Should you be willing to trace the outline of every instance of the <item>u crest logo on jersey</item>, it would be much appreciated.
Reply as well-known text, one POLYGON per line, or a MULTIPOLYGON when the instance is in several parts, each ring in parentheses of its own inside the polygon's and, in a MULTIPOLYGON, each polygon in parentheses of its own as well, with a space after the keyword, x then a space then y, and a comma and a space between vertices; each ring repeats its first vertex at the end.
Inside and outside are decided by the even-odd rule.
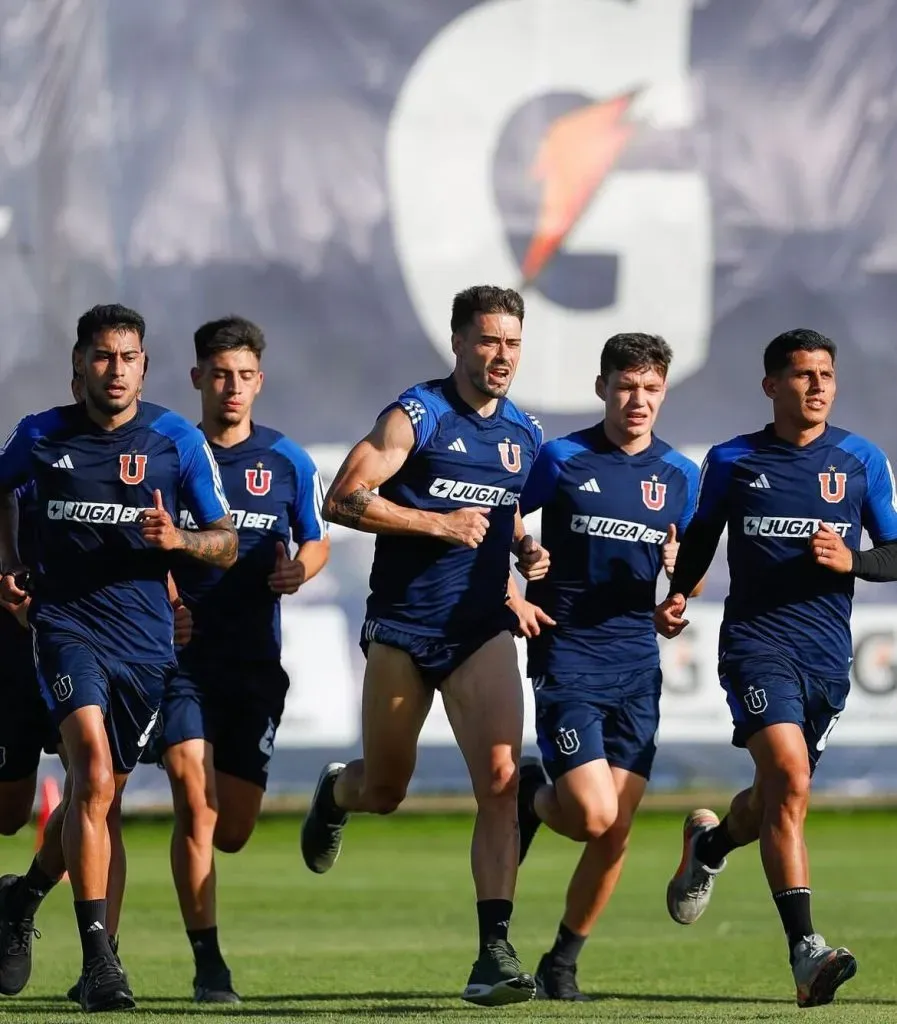
POLYGON ((847 474, 836 472, 834 466, 830 466, 828 471, 818 474, 822 499, 829 503, 837 503, 843 500, 846 494, 847 474))
POLYGON ((120 455, 120 477, 123 482, 130 485, 140 484, 144 480, 148 456, 141 454, 128 453, 120 455))
POLYGON ((272 471, 263 469, 261 463, 254 468, 245 470, 246 487, 249 493, 256 496, 262 496, 269 493, 272 481, 272 471))
POLYGON ((641 481, 642 500, 646 507, 653 511, 659 511, 664 507, 667 488, 666 484, 660 483, 655 475, 648 481, 641 481))
POLYGON ((521 467, 521 448, 519 444, 511 444, 510 439, 506 438, 505 440, 497 445, 499 453, 503 466, 510 472, 516 473, 520 471, 521 467))

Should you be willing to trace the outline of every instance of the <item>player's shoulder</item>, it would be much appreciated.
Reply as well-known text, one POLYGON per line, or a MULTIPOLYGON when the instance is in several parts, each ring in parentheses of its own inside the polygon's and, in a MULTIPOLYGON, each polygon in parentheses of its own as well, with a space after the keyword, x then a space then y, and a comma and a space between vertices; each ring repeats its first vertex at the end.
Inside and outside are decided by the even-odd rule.
POLYGON ((751 433, 738 435, 726 441, 711 447, 707 455, 707 464, 721 466, 734 464, 742 458, 752 455, 762 448, 768 437, 768 431, 764 429, 751 433))
POLYGON ((259 447, 267 450, 283 458, 300 474, 314 474, 317 470, 308 451, 278 430, 260 425, 254 425, 254 435, 259 447))
POLYGON ((505 399, 501 413, 503 418, 519 427, 523 428, 529 435, 537 447, 541 446, 543 441, 543 430, 540 422, 535 416, 521 409, 510 399, 505 399))
POLYGON ((70 435, 78 426, 83 413, 79 405, 70 405, 53 407, 39 412, 27 414, 18 422, 0 446, 0 454, 15 444, 28 443, 32 446, 40 440, 70 435))
POLYGON ((429 415, 437 419, 451 410, 452 406, 445 392, 445 381, 440 379, 435 379, 415 384, 403 390, 395 401, 388 409, 397 407, 402 408, 414 425, 429 415))
POLYGON ((153 403, 141 402, 140 415, 148 429, 168 439, 180 450, 204 443, 204 436, 198 428, 181 415, 171 410, 153 403))
POLYGON ((697 480, 700 474, 700 469, 693 461, 666 442, 656 436, 654 440, 655 452, 660 461, 682 474, 688 480, 697 480))
POLYGON ((553 438, 544 443, 540 452, 540 458, 546 459, 558 465, 562 465, 581 455, 595 453, 594 445, 590 443, 588 430, 578 430, 568 434, 553 438))
POLYGON ((876 444, 863 436, 841 428, 829 426, 829 439, 832 446, 854 457, 865 467, 888 462, 884 451, 876 444))

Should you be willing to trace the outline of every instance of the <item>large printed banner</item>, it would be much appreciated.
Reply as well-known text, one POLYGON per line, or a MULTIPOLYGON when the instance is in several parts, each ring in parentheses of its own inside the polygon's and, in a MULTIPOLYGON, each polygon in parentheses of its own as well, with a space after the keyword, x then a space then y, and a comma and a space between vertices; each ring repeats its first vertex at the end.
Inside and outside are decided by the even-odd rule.
MULTIPOLYGON (((837 421, 896 453, 897 306, 897 0, 427 0, 227 0, 0 0, 0 428, 68 397, 69 355, 77 315, 95 302, 124 301, 146 314, 151 365, 146 396, 196 418, 196 395, 189 382, 192 331, 205 319, 234 311, 261 322, 269 341, 258 417, 310 448, 327 477, 387 403, 412 382, 446 374, 451 369, 449 306, 455 290, 482 280, 520 287, 527 303, 522 363, 512 396, 557 436, 600 417, 592 385, 602 340, 621 329, 662 332, 675 348, 670 392, 659 423, 662 437, 692 452, 765 422, 769 407, 759 388, 762 346, 783 329, 809 325, 839 343, 837 421)), ((336 530, 331 568, 288 605, 287 655, 295 680, 281 744, 354 745, 362 663, 357 649, 370 555, 370 539, 336 530)), ((893 587, 860 586, 855 698, 832 743, 894 737, 891 643, 893 587)), ((664 739, 726 738, 729 726, 714 678, 713 614, 708 604, 683 642, 667 651, 664 739)), ((709 601, 722 601, 727 580, 718 561, 705 591, 709 601)), ((434 716, 425 742, 444 743, 446 727, 434 716)))

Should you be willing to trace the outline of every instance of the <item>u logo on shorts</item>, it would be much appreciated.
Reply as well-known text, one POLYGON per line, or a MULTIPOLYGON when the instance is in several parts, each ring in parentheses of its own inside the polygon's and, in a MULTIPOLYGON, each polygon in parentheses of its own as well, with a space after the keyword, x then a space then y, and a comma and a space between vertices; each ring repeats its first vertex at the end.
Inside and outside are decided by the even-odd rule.
POLYGON ((560 752, 568 756, 572 755, 578 751, 580 747, 580 741, 577 733, 575 729, 568 729, 561 727, 556 734, 556 743, 560 752))
POLYGON ((767 709, 768 704, 764 688, 756 689, 752 686, 750 686, 747 693, 744 697, 745 704, 749 712, 753 714, 760 714, 767 709))

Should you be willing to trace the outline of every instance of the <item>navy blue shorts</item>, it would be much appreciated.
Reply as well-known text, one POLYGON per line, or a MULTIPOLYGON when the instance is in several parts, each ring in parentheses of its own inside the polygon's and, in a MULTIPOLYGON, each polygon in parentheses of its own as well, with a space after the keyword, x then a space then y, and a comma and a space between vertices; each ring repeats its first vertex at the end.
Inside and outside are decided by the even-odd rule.
POLYGON ((108 655, 102 655, 77 638, 61 640, 37 637, 35 645, 38 661, 38 677, 43 697, 57 727, 76 709, 96 704, 103 710, 115 773, 122 774, 132 771, 153 730, 166 683, 174 668, 174 663, 126 663, 108 655))
POLYGON ((459 639, 419 634, 381 620, 367 619, 362 628, 360 646, 366 658, 370 643, 374 642, 399 649, 408 654, 425 684, 436 689, 463 663, 490 640, 503 632, 516 630, 519 619, 507 608, 493 619, 459 639))
POLYGON ((53 723, 50 713, 42 697, 33 660, 31 634, 23 630, 30 658, 26 659, 14 657, 8 662, 4 660, 0 677, 0 703, 3 709, 0 715, 0 782, 17 782, 36 773, 42 752, 56 753, 59 742, 59 734, 53 723))
POLYGON ((541 676, 533 679, 535 698, 537 740, 545 769, 553 782, 576 767, 598 760, 649 779, 655 755, 662 676, 659 668, 608 675, 541 676))
POLYGON ((851 682, 847 677, 828 678, 808 673, 777 652, 768 648, 754 648, 750 652, 736 656, 723 652, 719 664, 720 682, 726 694, 733 721, 733 746, 745 747, 749 739, 759 731, 774 724, 793 723, 802 728, 808 749, 811 772, 815 769, 833 728, 845 705, 851 682))
POLYGON ((168 748, 191 739, 204 739, 212 745, 215 769, 265 789, 277 729, 281 721, 290 680, 279 661, 226 661, 181 654, 177 671, 169 682, 162 705, 158 737, 154 739, 153 759, 160 759, 168 748))

